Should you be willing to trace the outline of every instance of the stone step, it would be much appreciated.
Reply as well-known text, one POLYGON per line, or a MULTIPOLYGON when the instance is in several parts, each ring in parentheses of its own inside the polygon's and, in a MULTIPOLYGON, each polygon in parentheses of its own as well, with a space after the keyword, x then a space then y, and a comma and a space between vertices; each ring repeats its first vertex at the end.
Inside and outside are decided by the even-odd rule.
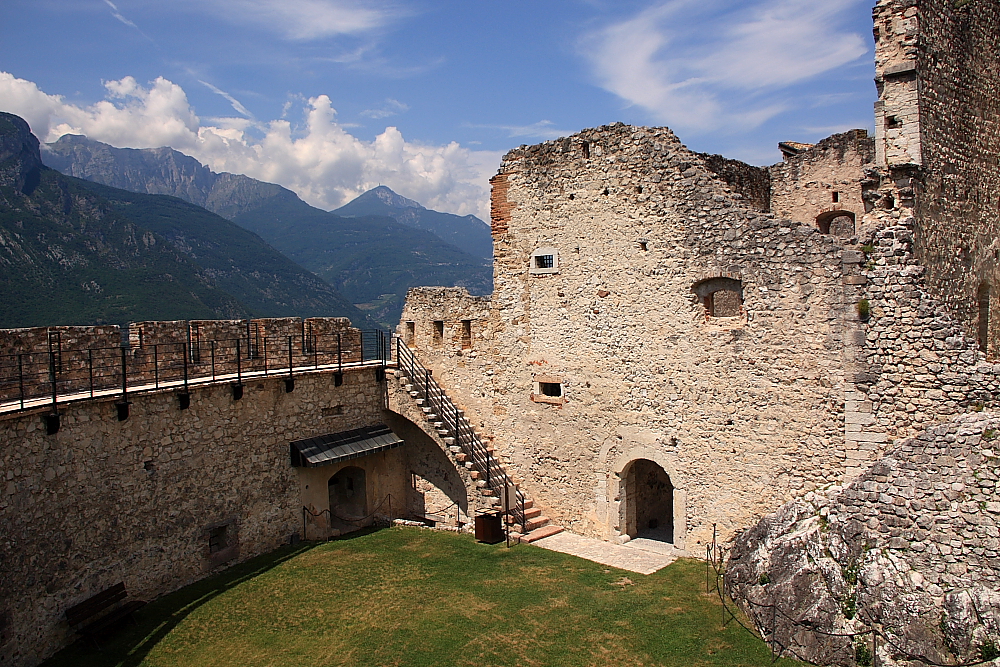
POLYGON ((473 461, 469 460, 464 461, 464 465, 467 469, 472 470, 474 467, 473 461))
POLYGON ((481 494, 484 496, 491 497, 495 497, 495 492, 491 489, 485 488, 481 490, 481 494))
POLYGON ((469 459, 468 455, 463 452, 459 452, 461 453, 456 454, 455 459, 460 463, 464 463, 469 460, 469 459))
POLYGON ((442 439, 446 445, 449 445, 449 450, 456 454, 461 451, 461 448, 457 446, 453 446, 455 442, 455 438, 451 437, 443 437, 442 439))
POLYGON ((524 507, 526 510, 532 508, 533 506, 533 502, 530 498, 526 498, 524 501, 524 507))
POLYGON ((550 521, 547 516, 539 515, 535 517, 526 521, 526 529, 530 532, 547 525, 550 521))
POLYGON ((414 389, 413 385, 405 382, 403 382, 403 387, 405 391, 410 392, 414 391, 414 389))
POLYGON ((420 395, 418 391, 412 390, 408 392, 411 396, 419 401, 422 401, 423 399, 418 398, 420 395))
POLYGON ((564 528, 552 525, 548 525, 534 530, 530 530, 527 534, 522 535, 518 533, 511 533, 511 539, 524 543, 529 543, 563 532, 564 528))
POLYGON ((529 508, 531 509, 526 508, 524 513, 526 520, 530 520, 540 516, 542 512, 540 508, 529 508))
POLYGON ((473 470, 470 474, 473 480, 479 480, 483 475, 484 474, 477 470, 473 470))

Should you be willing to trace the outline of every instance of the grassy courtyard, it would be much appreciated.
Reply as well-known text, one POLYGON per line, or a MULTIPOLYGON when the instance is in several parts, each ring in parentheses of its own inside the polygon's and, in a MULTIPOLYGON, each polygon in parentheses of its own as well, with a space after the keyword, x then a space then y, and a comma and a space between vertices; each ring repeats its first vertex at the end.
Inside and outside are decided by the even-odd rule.
MULTIPOLYGON (((318 545, 290 547, 235 567, 152 603, 138 613, 139 626, 126 626, 104 645, 102 652, 78 643, 46 662, 44 667, 129 666, 267 667, 346 665, 678 665, 770 666, 772 657, 764 643, 733 623, 723 630, 718 598, 705 594, 704 563, 682 560, 650 576, 637 575, 528 545, 511 548, 478 544, 470 536, 395 527, 318 545)), ((798 664, 782 660, 777 665, 798 664)))

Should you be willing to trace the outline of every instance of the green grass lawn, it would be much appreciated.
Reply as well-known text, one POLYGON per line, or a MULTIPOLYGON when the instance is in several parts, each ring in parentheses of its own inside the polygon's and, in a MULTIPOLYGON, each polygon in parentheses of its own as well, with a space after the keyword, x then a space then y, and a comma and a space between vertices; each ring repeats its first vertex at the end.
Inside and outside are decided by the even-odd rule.
MULTIPOLYGON (((78 643, 45 662, 45 667, 129 666, 172 667, 378 665, 587 665, 768 666, 773 658, 765 644, 732 621, 723 631, 717 594, 705 594, 705 563, 684 559, 650 576, 630 573, 528 545, 510 548, 479 544, 466 535, 399 527, 363 533, 325 544, 292 546, 247 562, 153 602, 138 612, 139 627, 126 626, 104 644, 102 652, 78 643)), ((776 665, 798 664, 781 659, 776 665)))

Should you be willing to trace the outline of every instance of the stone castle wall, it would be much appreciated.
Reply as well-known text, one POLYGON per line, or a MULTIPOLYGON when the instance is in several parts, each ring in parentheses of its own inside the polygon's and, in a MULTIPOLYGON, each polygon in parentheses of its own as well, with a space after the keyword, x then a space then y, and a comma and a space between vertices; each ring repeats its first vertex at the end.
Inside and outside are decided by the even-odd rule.
POLYGON ((293 440, 382 422, 384 384, 375 382, 372 367, 345 371, 342 386, 336 387, 331 373, 299 374, 293 393, 286 393, 282 378, 258 378, 248 382, 242 400, 234 400, 229 384, 192 387, 190 408, 181 411, 173 391, 133 395, 130 418, 119 423, 113 398, 61 406, 62 426, 57 434, 47 436, 40 411, 0 415, 0 484, 0 522, 2 526, 0 598, 10 621, 9 638, 0 648, 4 665, 31 665, 63 644, 69 633, 62 616, 67 608, 122 580, 135 598, 150 599, 199 578, 224 561, 242 559, 269 551, 303 530, 298 474, 290 465, 288 443, 293 440), (225 553, 208 554, 208 529, 228 524, 233 540, 225 553))
POLYGON ((855 223, 860 222, 867 209, 864 200, 863 184, 865 168, 874 166, 874 142, 863 129, 834 135, 770 168, 771 182, 770 211, 779 217, 830 229, 830 223, 839 216, 851 217, 849 229, 841 225, 830 231, 847 241, 856 234, 855 223))
POLYGON ((996 120, 1000 111, 1000 55, 994 45, 1000 28, 1000 7, 994 2, 952 2, 948 0, 880 0, 875 9, 877 83, 881 97, 875 108, 879 165, 887 169, 892 191, 915 209, 914 250, 917 260, 928 268, 928 283, 936 296, 962 325, 968 339, 975 340, 992 356, 1000 355, 1000 225, 1000 162, 1000 131, 996 120))
MULTIPOLYGON (((637 457, 653 460, 667 471, 675 488, 674 506, 683 508, 676 531, 692 547, 710 537, 713 522, 726 534, 791 495, 840 479, 847 455, 843 438, 843 347, 854 302, 846 302, 841 246, 811 225, 781 221, 761 212, 696 154, 685 149, 669 130, 614 125, 508 154, 494 183, 495 289, 486 326, 472 353, 415 342, 419 355, 488 437, 548 517, 576 532, 612 538, 623 532, 624 471, 637 457), (711 317, 693 288, 716 278, 742 282, 742 307, 734 317, 711 317), (535 268, 532 255, 554 253, 554 270, 535 268), (540 383, 561 384, 562 397, 544 396, 540 383)), ((452 322, 481 313, 485 302, 470 310, 460 295, 414 292, 403 317, 420 325, 434 319, 452 322)))

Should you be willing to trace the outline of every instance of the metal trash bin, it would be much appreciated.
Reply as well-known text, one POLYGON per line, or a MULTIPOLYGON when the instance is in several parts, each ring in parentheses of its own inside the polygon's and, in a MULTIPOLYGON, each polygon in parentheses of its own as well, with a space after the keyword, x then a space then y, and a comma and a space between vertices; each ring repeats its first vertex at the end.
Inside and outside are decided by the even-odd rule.
POLYGON ((483 511, 476 514, 474 519, 475 527, 475 537, 477 541, 489 544, 495 544, 503 541, 505 537, 503 529, 502 516, 501 512, 483 511))

